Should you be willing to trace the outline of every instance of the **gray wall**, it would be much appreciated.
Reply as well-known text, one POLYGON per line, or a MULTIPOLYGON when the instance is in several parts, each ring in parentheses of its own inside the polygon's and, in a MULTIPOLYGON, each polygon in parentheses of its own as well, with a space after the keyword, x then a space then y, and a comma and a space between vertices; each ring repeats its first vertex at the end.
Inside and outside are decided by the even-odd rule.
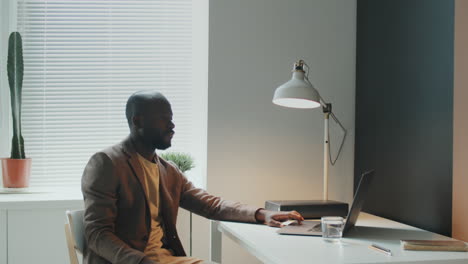
POLYGON ((449 236, 451 230, 452 186, 452 138, 453 88, 454 2, 450 0, 359 0, 357 7, 357 40, 356 131, 355 176, 367 169, 376 168, 376 175, 365 208, 368 212, 449 236))
MULTIPOLYGON (((330 173, 330 198, 347 202, 352 198, 354 149, 355 45, 356 2, 348 0, 235 0, 217 0, 210 3, 208 118, 208 191, 226 198, 260 206, 268 199, 320 199, 322 195, 323 131, 323 117, 320 109, 308 110, 287 109, 275 105, 271 102, 275 88, 290 79, 292 66, 297 59, 303 58, 312 67, 309 77, 325 99, 333 103, 335 113, 350 131, 342 156, 330 173)), ((226 237, 223 241, 224 263, 257 263, 239 249, 226 237)), ((331 126, 332 134, 339 135, 337 127, 331 126)), ((338 137, 332 143, 338 145, 338 137)))

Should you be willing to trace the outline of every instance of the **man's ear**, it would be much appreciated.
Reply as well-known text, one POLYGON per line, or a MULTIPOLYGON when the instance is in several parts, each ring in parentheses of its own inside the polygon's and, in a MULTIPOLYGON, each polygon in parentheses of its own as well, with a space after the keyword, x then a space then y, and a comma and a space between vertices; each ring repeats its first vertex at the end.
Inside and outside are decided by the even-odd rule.
POLYGON ((132 119, 133 126, 136 128, 142 128, 143 126, 143 117, 141 116, 133 116, 132 119))

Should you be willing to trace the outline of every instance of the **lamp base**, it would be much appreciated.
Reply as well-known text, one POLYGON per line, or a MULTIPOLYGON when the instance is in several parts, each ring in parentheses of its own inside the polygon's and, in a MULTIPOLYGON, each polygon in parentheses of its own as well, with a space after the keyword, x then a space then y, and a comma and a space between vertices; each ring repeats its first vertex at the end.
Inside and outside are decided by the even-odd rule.
POLYGON ((265 209, 269 210, 278 211, 289 211, 294 210, 298 212, 306 219, 310 219, 319 218, 325 216, 337 216, 346 217, 348 213, 348 204, 336 201, 328 200, 269 200, 265 202, 265 209))

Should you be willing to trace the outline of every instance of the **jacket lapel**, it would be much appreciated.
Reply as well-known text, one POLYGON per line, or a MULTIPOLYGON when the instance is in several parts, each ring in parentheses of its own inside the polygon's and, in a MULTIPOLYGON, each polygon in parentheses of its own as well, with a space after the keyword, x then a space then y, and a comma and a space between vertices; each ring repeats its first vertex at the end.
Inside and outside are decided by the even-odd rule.
POLYGON ((160 184, 159 190, 160 190, 161 203, 160 204, 161 208, 161 212, 164 225, 164 232, 165 240, 170 246, 170 247, 174 252, 176 256, 186 256, 185 252, 178 236, 176 228, 176 219, 175 217, 177 213, 178 208, 178 204, 175 204, 168 187, 169 181, 169 176, 165 167, 161 163, 159 157, 157 157, 159 170, 160 184))
POLYGON ((145 195, 145 199, 148 203, 147 196, 148 198, 147 189, 148 187, 144 178, 144 173, 140 163, 138 159, 137 154, 129 137, 122 142, 122 147, 123 151, 127 154, 128 158, 128 162, 130 166, 138 180, 142 188, 145 195))
POLYGON ((161 208, 162 216, 165 223, 169 222, 168 221, 172 222, 172 219, 170 219, 172 214, 170 211, 171 210, 171 206, 173 202, 171 197, 167 188, 167 172, 164 166, 163 167, 160 161, 159 162, 159 157, 157 157, 158 162, 159 174, 159 182, 160 180, 159 186, 161 202, 160 204, 161 208))

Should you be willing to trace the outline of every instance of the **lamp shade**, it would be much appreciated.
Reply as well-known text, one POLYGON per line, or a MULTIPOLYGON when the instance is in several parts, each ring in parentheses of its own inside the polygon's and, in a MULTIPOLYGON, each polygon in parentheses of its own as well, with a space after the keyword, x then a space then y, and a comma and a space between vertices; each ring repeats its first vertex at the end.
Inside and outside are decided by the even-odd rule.
POLYGON ((305 72, 301 70, 294 70, 291 80, 278 87, 275 91, 273 99, 273 103, 281 106, 295 108, 315 108, 321 106, 320 101, 320 96, 318 92, 310 83, 305 81, 305 72))

